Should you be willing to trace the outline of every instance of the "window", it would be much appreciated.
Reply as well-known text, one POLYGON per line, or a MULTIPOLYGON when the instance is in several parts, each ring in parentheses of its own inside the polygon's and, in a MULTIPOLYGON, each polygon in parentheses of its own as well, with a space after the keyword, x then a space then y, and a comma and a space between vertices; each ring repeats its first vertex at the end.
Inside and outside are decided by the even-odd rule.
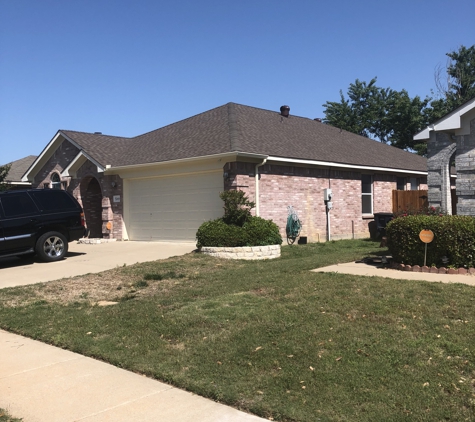
POLYGON ((372 176, 370 175, 363 174, 361 179, 362 205, 362 214, 373 214, 373 190, 372 192, 373 183, 372 176))
POLYGON ((34 214, 38 212, 33 200, 29 197, 27 193, 11 193, 13 194, 4 195, 1 200, 1 204, 4 212, 4 216, 8 218, 26 216, 34 214))
POLYGON ((60 176, 56 173, 53 173, 51 179, 52 190, 53 189, 61 189, 62 185, 61 184, 60 176))
POLYGON ((410 178, 411 190, 418 190, 418 183, 417 178, 410 178))
POLYGON ((406 182, 404 177, 397 177, 397 190, 405 190, 405 188, 406 182))
POLYGON ((37 203, 40 207, 41 211, 48 212, 56 211, 77 210, 77 206, 74 200, 70 195, 65 192, 59 192, 53 189, 46 192, 32 192, 31 194, 34 198, 37 203))

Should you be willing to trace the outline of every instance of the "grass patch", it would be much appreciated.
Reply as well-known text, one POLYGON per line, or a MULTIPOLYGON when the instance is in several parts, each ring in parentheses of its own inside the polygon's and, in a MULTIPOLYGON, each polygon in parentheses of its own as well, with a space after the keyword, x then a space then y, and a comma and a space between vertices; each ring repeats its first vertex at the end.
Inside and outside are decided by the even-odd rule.
POLYGON ((31 286, 0 290, 0 327, 101 359, 261 416, 282 421, 366 421, 383 420, 452 421, 475 420, 475 373, 473 340, 475 336, 474 288, 466 285, 433 283, 311 272, 315 268, 383 253, 378 244, 365 239, 283 247, 281 258, 267 261, 227 261, 192 253, 182 257, 124 267, 103 273, 31 286), (127 299, 112 307, 95 306, 98 300, 116 300, 121 297, 127 299), (168 276, 147 279, 147 285, 135 286, 151 274, 168 276))
POLYGON ((5 410, 0 408, 0 422, 22 422, 23 419, 21 419, 15 418, 9 415, 9 413, 5 410))

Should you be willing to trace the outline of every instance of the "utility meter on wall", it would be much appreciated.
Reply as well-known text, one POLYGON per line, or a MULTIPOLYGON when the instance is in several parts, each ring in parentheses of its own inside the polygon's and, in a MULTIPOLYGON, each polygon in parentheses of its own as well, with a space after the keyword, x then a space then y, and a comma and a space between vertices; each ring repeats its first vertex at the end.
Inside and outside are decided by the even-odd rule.
POLYGON ((332 199, 332 190, 329 188, 325 189, 324 190, 324 201, 331 201, 332 199))

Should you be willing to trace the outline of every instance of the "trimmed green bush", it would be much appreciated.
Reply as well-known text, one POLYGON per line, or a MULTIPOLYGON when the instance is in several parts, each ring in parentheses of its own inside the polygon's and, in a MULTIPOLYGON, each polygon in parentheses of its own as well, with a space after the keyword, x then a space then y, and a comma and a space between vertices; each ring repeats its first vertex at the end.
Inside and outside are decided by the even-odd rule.
POLYGON ((266 220, 262 218, 251 215, 251 210, 256 204, 249 200, 243 191, 237 190, 221 192, 220 197, 224 202, 224 217, 203 223, 199 228, 196 235, 198 249, 204 246, 213 247, 231 247, 254 246, 263 246, 281 244, 282 240, 278 226, 271 220, 266 220))
POLYGON ((239 226, 243 226, 245 222, 251 218, 251 209, 255 207, 255 203, 249 200, 243 191, 238 190, 223 191, 220 196, 224 203, 224 212, 223 221, 227 224, 231 224, 239 226))
POLYGON ((447 216, 411 215, 404 217, 400 217, 393 220, 386 227, 388 249, 396 262, 412 265, 424 265, 424 244, 419 238, 419 233, 426 228, 434 233, 434 240, 427 245, 427 265, 462 267, 475 267, 475 218, 468 216, 447 216), (449 261, 444 262, 443 257, 449 261))
POLYGON ((199 228, 197 232, 197 247, 199 248, 204 246, 219 247, 263 246, 281 244, 282 240, 278 227, 274 222, 257 217, 251 216, 242 227, 231 224, 226 224, 221 218, 203 223, 199 228))

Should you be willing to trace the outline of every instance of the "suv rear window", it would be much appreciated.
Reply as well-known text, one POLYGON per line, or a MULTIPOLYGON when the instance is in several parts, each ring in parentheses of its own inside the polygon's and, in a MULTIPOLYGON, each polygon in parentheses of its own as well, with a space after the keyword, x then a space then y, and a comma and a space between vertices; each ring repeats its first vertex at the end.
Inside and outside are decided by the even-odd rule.
POLYGON ((53 211, 75 210, 79 209, 74 199, 64 191, 56 190, 44 190, 40 192, 36 191, 30 193, 38 204, 41 210, 46 212, 53 211))
POLYGON ((38 212, 38 211, 33 201, 26 192, 20 193, 10 193, 1 197, 1 204, 3 209, 4 215, 7 218, 24 216, 34 214, 38 212))

